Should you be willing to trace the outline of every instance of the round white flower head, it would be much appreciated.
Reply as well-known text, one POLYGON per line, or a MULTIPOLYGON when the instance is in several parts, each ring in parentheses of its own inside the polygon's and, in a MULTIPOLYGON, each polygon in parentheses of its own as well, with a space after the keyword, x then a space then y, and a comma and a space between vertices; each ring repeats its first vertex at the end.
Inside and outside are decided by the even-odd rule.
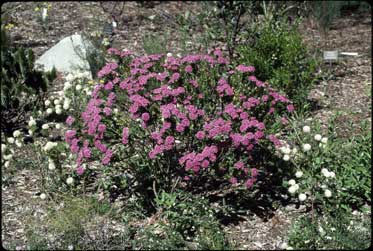
POLYGON ((4 155, 3 158, 5 160, 9 160, 13 158, 13 155, 11 154, 7 155, 4 155))
POLYGON ((295 188, 297 191, 299 189, 299 185, 297 184, 296 184, 292 186, 296 187, 295 188))
POLYGON ((40 199, 45 200, 46 199, 46 195, 47 194, 43 193, 41 194, 40 195, 40 199))
POLYGON ((46 130, 49 129, 49 124, 43 124, 42 127, 42 129, 46 130))
POLYGON ((279 247, 281 249, 286 249, 288 246, 289 245, 285 242, 284 242, 280 244, 279 247))
POLYGON ((288 181, 288 184, 291 185, 291 186, 296 184, 296 181, 293 179, 292 179, 288 181))
POLYGON ((305 133, 309 133, 311 130, 312 129, 308 126, 304 126, 303 129, 304 134, 305 133))
POLYGON ((78 91, 82 89, 82 87, 79 83, 78 85, 76 85, 75 89, 78 91))
POLYGON ((303 201, 307 199, 307 198, 306 194, 302 193, 298 195, 298 197, 299 201, 303 201))
POLYGON ((59 99, 55 99, 54 101, 54 105, 56 105, 60 104, 60 100, 59 99))
POLYGON ((320 134, 316 134, 315 136, 314 134, 314 139, 317 141, 321 141, 322 137, 320 134))
POLYGON ((288 250, 293 250, 293 247, 289 246, 285 249, 288 250))
POLYGON ((55 109, 61 109, 62 108, 61 104, 57 104, 56 106, 55 104, 55 109))
POLYGON ((45 106, 49 106, 51 103, 51 101, 47 99, 48 100, 45 100, 44 104, 45 102, 45 106))
POLYGON ((87 96, 91 96, 92 95, 92 91, 88 91, 87 94, 87 96))
POLYGON ((28 126, 31 127, 35 125, 36 125, 36 121, 32 119, 30 119, 29 123, 28 121, 28 126))
POLYGON ((295 146, 292 150, 292 154, 295 154, 299 151, 298 150, 295 146))
POLYGON ((118 108, 114 108, 113 111, 116 115, 119 111, 118 108))
POLYGON ((289 161, 290 160, 290 156, 287 154, 286 153, 283 157, 284 162, 285 161, 289 161))
POLYGON ((321 140, 322 143, 325 144, 327 143, 328 139, 327 137, 323 137, 321 140))
POLYGON ((56 169, 56 167, 53 161, 50 161, 48 165, 48 169, 52 171, 56 169))
POLYGON ((49 114, 53 113, 53 109, 52 108, 48 108, 46 111, 47 114, 49 114))
POLYGON ((293 194, 293 192, 294 194, 297 190, 296 186, 292 185, 294 186, 290 186, 288 189, 289 193, 293 194))
POLYGON ((330 172, 327 170, 329 169, 324 168, 322 168, 321 171, 322 174, 330 172))
POLYGON ((10 164, 10 162, 9 161, 5 161, 4 166, 6 168, 8 168, 10 164))
POLYGON ((175 140, 175 144, 180 144, 182 142, 179 140, 175 140))
POLYGON ((73 250, 74 248, 74 246, 73 245, 69 245, 68 248, 68 250, 73 250))
POLYGON ((168 57, 172 57, 172 53, 169 52, 169 54, 168 52, 166 56, 168 57))
POLYGON ((53 147, 57 146, 58 143, 54 142, 49 142, 51 141, 47 142, 45 146, 44 147, 44 151, 48 151, 52 149, 53 147))
POLYGON ((328 189, 327 188, 324 192, 325 197, 327 197, 328 198, 332 196, 332 194, 330 190, 328 189))
POLYGON ((291 149, 288 147, 282 146, 280 149, 283 154, 290 154, 291 153, 291 149))
POLYGON ((70 104, 65 102, 64 101, 63 108, 64 110, 68 110, 70 108, 70 104))
POLYGON ((326 189, 327 187, 328 186, 324 184, 320 186, 322 189, 326 189))
POLYGON ((22 142, 17 139, 15 142, 16 146, 20 148, 21 146, 22 148, 22 142))
POLYGON ((38 110, 38 115, 41 116, 43 112, 40 110, 38 110))
POLYGON ((60 128, 61 130, 61 124, 60 123, 56 123, 55 126, 55 128, 59 130, 60 128))
POLYGON ((9 137, 8 139, 7 137, 7 142, 11 144, 13 144, 15 140, 13 137, 9 137))
POLYGON ((331 176, 329 171, 327 170, 328 171, 324 171, 322 174, 327 178, 329 178, 331 176))
POLYGON ((7 147, 5 144, 1 144, 1 152, 4 153, 6 151, 7 147))
POLYGON ((58 115, 62 113, 62 110, 60 109, 56 109, 56 114, 58 114, 58 115))
POLYGON ((72 177, 68 177, 70 178, 67 178, 66 183, 70 185, 74 182, 74 181, 72 177))
POLYGON ((335 174, 332 170, 330 173, 329 171, 329 177, 334 178, 335 178, 335 174))
POLYGON ((299 178, 303 176, 303 172, 301 171, 297 171, 295 174, 296 177, 299 178))
POLYGON ((32 130, 28 130, 29 135, 32 136, 33 135, 33 131, 32 130))
POLYGON ((13 133, 13 137, 16 138, 20 136, 21 134, 22 133, 18 130, 15 130, 13 133))
POLYGON ((303 151, 306 152, 310 150, 311 150, 311 145, 309 144, 304 144, 303 147, 303 151))

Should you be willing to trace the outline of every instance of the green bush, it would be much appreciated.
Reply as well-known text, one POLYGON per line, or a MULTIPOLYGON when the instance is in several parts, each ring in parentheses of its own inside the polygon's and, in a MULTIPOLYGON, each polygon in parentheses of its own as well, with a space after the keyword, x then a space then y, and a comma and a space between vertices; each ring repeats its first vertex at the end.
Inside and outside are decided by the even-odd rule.
POLYGON ((363 250, 368 248, 371 243, 371 224, 369 220, 356 217, 349 212, 346 212, 342 210, 337 210, 331 215, 322 216, 320 215, 316 217, 313 223, 311 218, 307 215, 302 217, 296 221, 289 233, 289 244, 292 248, 297 249, 314 250, 312 249, 347 250, 363 250))
POLYGON ((312 87, 315 80, 315 74, 317 63, 307 52, 307 48, 303 42, 300 34, 297 30, 297 26, 281 21, 277 22, 271 21, 263 24, 253 26, 251 32, 248 33, 249 38, 247 43, 238 47, 237 50, 239 57, 238 62, 243 64, 255 66, 257 78, 267 82, 286 93, 300 109, 304 103, 309 91, 312 87))
POLYGON ((371 186, 370 176, 371 170, 370 164, 371 158, 371 133, 365 130, 365 133, 348 139, 342 139, 336 138, 333 121, 329 120, 329 135, 322 135, 320 124, 308 122, 301 129, 301 122, 296 122, 292 121, 293 128, 289 135, 287 140, 279 150, 279 155, 283 156, 283 160, 290 162, 293 166, 294 179, 285 182, 291 194, 297 194, 300 202, 318 210, 324 212, 331 212, 338 208, 342 208, 349 211, 352 208, 359 209, 365 204, 370 204, 371 186))
POLYGON ((224 250, 229 249, 229 245, 223 233, 213 212, 205 198, 198 196, 190 196, 190 194, 183 192, 166 193, 162 191, 155 200, 159 214, 159 218, 157 223, 148 226, 144 229, 139 231, 135 248, 146 249, 189 249, 224 250))
POLYGON ((1 27, 1 108, 2 112, 1 121, 1 130, 9 134, 23 122, 25 121, 25 116, 26 112, 31 110, 41 104, 43 96, 46 93, 48 86, 56 77, 56 72, 54 68, 51 72, 46 73, 34 69, 34 55, 31 49, 17 48, 11 45, 11 42, 6 34, 4 24, 1 27))

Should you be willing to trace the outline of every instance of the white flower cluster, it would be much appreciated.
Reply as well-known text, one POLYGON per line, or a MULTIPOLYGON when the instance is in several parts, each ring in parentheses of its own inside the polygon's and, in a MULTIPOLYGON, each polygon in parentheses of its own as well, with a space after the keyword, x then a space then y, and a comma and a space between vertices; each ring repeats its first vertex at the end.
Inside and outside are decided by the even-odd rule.
POLYGON ((56 169, 56 167, 54 161, 52 159, 48 158, 48 169, 52 171, 56 169))
MULTIPOLYGON (((329 169, 323 168, 321 170, 322 175, 328 179, 331 178, 335 178, 336 174, 332 171, 327 170, 329 169)), ((327 185, 324 184, 320 186, 324 191, 324 196, 328 198, 330 198, 332 196, 332 192, 328 189, 327 185)))
MULTIPOLYGON (((78 72, 73 74, 69 73, 66 77, 66 81, 64 84, 63 91, 61 91, 57 92, 57 93, 59 97, 58 98, 54 97, 51 97, 50 100, 48 98, 45 102, 45 106, 49 108, 46 109, 46 114, 52 114, 54 111, 57 115, 62 114, 63 110, 69 110, 70 108, 71 103, 72 101, 70 96, 69 98, 68 90, 72 89, 73 85, 74 84, 70 83, 77 79, 91 79, 91 74, 88 72, 78 72)), ((75 85, 75 90, 79 91, 83 90, 87 93, 86 94, 90 96, 92 92, 91 91, 89 87, 82 88, 84 87, 79 83, 75 85)))
POLYGON ((46 153, 47 152, 50 151, 50 150, 58 145, 58 143, 56 142, 49 142, 51 141, 47 142, 43 149, 46 153))
POLYGON ((283 141, 281 141, 282 145, 279 149, 281 153, 279 154, 283 154, 282 160, 283 159, 284 161, 288 161, 297 154, 298 150, 297 147, 295 147, 291 148, 289 144, 287 142, 283 141))
POLYGON ((322 168, 321 172, 323 175, 324 176, 327 178, 335 178, 335 173, 332 171, 327 170, 329 169, 323 168, 322 168))
MULTIPOLYGON (((290 187, 288 189, 289 193, 294 194, 299 188, 299 186, 294 179, 292 179, 288 181, 288 185, 290 185, 290 187)), ((304 201, 308 198, 307 197, 306 193, 300 193, 298 196, 299 201, 304 201)), ((303 172, 301 171, 297 171, 295 175, 297 178, 301 178, 303 176, 303 172)))

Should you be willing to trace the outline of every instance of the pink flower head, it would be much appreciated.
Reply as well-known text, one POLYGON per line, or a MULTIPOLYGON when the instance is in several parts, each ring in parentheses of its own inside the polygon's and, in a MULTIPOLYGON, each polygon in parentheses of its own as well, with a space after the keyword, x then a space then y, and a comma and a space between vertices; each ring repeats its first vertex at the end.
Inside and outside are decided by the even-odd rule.
POLYGON ((102 124, 99 124, 98 127, 98 131, 101 132, 101 133, 106 131, 106 125, 102 124))
POLYGON ((124 127, 122 131, 122 143, 124 144, 128 144, 129 130, 129 128, 128 127, 124 127))
POLYGON ((286 105, 288 106, 286 107, 288 111, 289 112, 293 112, 294 111, 294 107, 291 103, 290 105, 286 105))
POLYGON ((105 165, 109 164, 109 163, 111 160, 113 153, 113 151, 109 149, 105 152, 105 155, 103 159, 102 160, 102 164, 105 165))
POLYGON ((72 116, 68 116, 66 120, 66 124, 69 126, 73 125, 72 124, 75 120, 72 116))
POLYGON ((85 170, 82 166, 78 166, 80 167, 77 167, 76 172, 79 176, 83 174, 85 171, 85 170))
POLYGON ((251 179, 251 178, 247 180, 245 184, 247 189, 249 189, 253 186, 254 182, 254 179, 251 179))
POLYGON ((252 168, 251 171, 251 175, 253 178, 257 177, 258 173, 258 170, 256 168, 252 168))
POLYGON ((187 73, 191 73, 193 70, 192 66, 191 65, 187 65, 185 68, 185 70, 187 73))
POLYGON ((203 168, 207 168, 209 165, 210 164, 208 160, 204 160, 204 162, 203 160, 201 165, 203 168))
POLYGON ((237 70, 243 73, 248 72, 254 72, 255 70, 256 69, 252 66, 248 66, 240 65, 236 67, 237 70))
POLYGON ((196 136, 197 139, 201 140, 205 137, 205 133, 202 131, 198 131, 195 136, 196 136))
POLYGON ((236 177, 231 177, 229 181, 230 181, 231 184, 237 184, 237 182, 238 182, 236 177))
POLYGON ((150 117, 149 113, 143 113, 141 117, 142 117, 143 121, 147 122, 150 118, 150 117))
POLYGON ((241 161, 237 162, 234 164, 234 166, 237 170, 238 169, 243 169, 244 167, 244 163, 241 161))

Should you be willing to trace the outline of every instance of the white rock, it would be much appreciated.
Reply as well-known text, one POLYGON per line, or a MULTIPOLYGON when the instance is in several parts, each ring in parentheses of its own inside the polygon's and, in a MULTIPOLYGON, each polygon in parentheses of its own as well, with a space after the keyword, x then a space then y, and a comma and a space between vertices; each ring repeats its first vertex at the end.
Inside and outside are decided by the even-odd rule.
MULTIPOLYGON (((86 60, 87 56, 87 47, 90 50, 94 50, 93 44, 85 39, 83 39, 81 35, 76 34, 65 38, 60 41, 54 46, 47 51, 39 58, 35 62, 36 67, 48 71, 52 70, 53 66, 55 67, 57 71, 62 72, 66 74, 78 72, 90 72, 90 67, 88 61, 86 60)), ((88 78, 92 79, 91 73, 88 78)))

